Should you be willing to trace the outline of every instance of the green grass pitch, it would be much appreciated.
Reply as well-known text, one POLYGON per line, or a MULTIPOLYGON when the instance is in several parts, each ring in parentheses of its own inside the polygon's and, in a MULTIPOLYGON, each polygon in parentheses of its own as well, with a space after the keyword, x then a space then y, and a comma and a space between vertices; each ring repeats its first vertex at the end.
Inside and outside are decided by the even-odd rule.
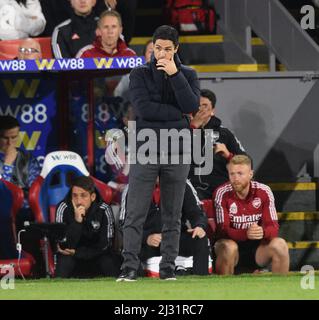
POLYGON ((215 275, 206 277, 192 276, 178 277, 178 281, 162 281, 157 279, 145 278, 139 278, 138 282, 130 283, 122 282, 118 283, 112 278, 84 279, 70 279, 66 280, 58 279, 22 280, 15 280, 14 289, 4 289, 0 287, 0 300, 9 299, 33 299, 37 300, 46 299, 62 299, 127 300, 131 299, 144 300, 204 300, 209 300, 213 299, 224 300, 232 299, 257 300, 280 299, 319 299, 319 276, 317 272, 314 279, 315 289, 302 289, 301 284, 304 275, 297 273, 292 273, 287 276, 280 276, 268 274, 254 275, 249 274, 237 276, 217 276, 215 275))

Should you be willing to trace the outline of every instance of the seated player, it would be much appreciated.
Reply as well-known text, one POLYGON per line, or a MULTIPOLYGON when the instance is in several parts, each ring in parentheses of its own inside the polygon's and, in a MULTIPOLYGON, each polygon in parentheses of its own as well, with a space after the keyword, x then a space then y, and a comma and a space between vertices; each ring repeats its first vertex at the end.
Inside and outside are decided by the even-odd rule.
POLYGON ((263 184, 252 180, 253 174, 251 159, 245 155, 236 155, 228 163, 229 182, 219 187, 215 192, 213 197, 214 205, 214 209, 217 225, 217 236, 219 239, 214 246, 216 257, 216 272, 219 274, 234 274, 236 266, 240 270, 253 270, 260 267, 265 267, 271 264, 271 272, 281 274, 287 274, 289 270, 289 256, 287 242, 283 239, 278 237, 278 220, 275 206, 273 193, 269 187, 263 184))
POLYGON ((64 240, 57 245, 58 251, 56 274, 57 277, 68 278, 76 275, 76 270, 86 270, 90 276, 94 275, 94 272, 105 276, 118 276, 120 269, 120 257, 113 253, 114 223, 113 213, 111 207, 104 203, 95 189, 94 183, 90 177, 81 176, 74 179, 71 189, 67 196, 58 206, 56 212, 56 222, 66 223, 66 236, 64 240))

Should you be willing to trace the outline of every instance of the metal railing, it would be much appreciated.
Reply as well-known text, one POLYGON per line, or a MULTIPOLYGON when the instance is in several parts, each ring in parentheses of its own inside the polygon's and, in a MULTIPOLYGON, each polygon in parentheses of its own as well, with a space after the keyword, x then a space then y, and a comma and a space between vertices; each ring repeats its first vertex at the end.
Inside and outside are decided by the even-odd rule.
POLYGON ((285 8, 278 0, 215 0, 215 5, 220 17, 220 27, 224 32, 234 39, 239 46, 249 55, 252 55, 251 38, 252 30, 263 40, 269 51, 269 56, 270 70, 275 71, 276 57, 284 64, 287 69, 292 71, 303 70, 319 70, 319 47, 314 41, 285 8))

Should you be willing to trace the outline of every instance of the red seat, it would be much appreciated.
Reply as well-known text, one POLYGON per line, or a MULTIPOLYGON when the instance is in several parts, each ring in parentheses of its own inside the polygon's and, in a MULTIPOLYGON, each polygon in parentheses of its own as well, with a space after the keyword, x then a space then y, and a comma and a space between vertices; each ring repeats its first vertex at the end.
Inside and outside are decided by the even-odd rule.
POLYGON ((9 265, 14 267, 15 275, 31 276, 35 262, 34 258, 29 254, 22 250, 20 259, 19 260, 18 252, 16 248, 17 241, 16 226, 16 216, 23 204, 24 195, 22 189, 15 185, 7 181, 3 180, 0 175, 0 197, 1 201, 0 212, 0 266, 9 265))
MULTIPOLYGON (((17 58, 18 48, 20 44, 23 39, 18 39, 16 40, 6 40, 0 41, 0 60, 9 60, 17 58)), ((35 38, 40 44, 42 52, 42 57, 45 59, 53 58, 52 50, 51 45, 51 38, 49 37, 43 37, 41 38, 35 38)))

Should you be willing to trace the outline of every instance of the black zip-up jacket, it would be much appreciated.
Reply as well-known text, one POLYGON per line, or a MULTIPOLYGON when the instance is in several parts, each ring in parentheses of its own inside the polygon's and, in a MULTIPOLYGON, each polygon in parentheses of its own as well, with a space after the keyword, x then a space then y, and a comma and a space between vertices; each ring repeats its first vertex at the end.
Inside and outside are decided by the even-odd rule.
POLYGON ((79 16, 74 13, 72 13, 71 19, 69 19, 56 26, 52 35, 52 47, 55 58, 70 58, 75 57, 78 51, 82 48, 90 44, 92 44, 95 39, 96 34, 95 33, 98 18, 94 10, 90 15, 86 16, 79 16))
MULTIPOLYGON (((192 228, 201 227, 206 231, 207 225, 207 217, 203 210, 202 211, 201 203, 197 195, 196 191, 189 180, 187 180, 186 183, 185 191, 182 209, 181 226, 181 232, 185 232, 189 228, 188 221, 192 228)), ((146 243, 147 237, 152 234, 162 232, 162 224, 160 211, 159 207, 153 200, 144 224, 143 231, 143 243, 146 243)), ((127 186, 122 195, 121 211, 120 214, 119 222, 121 229, 124 225, 127 210, 126 209, 127 201, 126 203, 128 188, 130 186, 127 186)))
MULTIPOLYGON (((156 60, 153 54, 150 62, 141 66, 134 68, 130 74, 130 98, 136 117, 136 125, 137 133, 144 128, 151 128, 157 133, 157 144, 158 142, 160 129, 188 129, 190 125, 188 114, 198 110, 199 104, 200 92, 199 81, 196 73, 192 68, 182 65, 179 58, 175 53, 174 59, 178 72, 169 77, 165 72, 156 69, 156 60)), ((156 143, 156 141, 151 141, 151 143, 156 143)))
MULTIPOLYGON (((199 168, 202 166, 197 164, 192 163, 189 175, 191 181, 198 193, 200 199, 211 199, 214 190, 219 186, 229 180, 228 175, 227 167, 228 159, 225 159, 222 155, 218 154, 213 154, 213 169, 211 173, 207 175, 195 175, 193 170, 197 167, 199 168)), ((228 129, 222 126, 221 120, 215 116, 210 119, 210 121, 205 125, 204 129, 213 129, 214 133, 214 143, 224 143, 229 151, 234 155, 242 154, 246 154, 244 149, 240 142, 232 132, 228 129)), ((205 134, 204 130, 201 130, 201 147, 202 155, 204 154, 205 142, 205 134)), ((211 139, 213 137, 208 137, 211 139)))
POLYGON ((130 72, 130 97, 136 116, 137 124, 137 128, 163 128, 167 129, 174 128, 189 128, 189 122, 184 115, 198 110, 200 93, 199 82, 196 72, 189 67, 182 65, 177 55, 175 53, 174 60, 178 70, 176 74, 169 76, 164 72, 156 69, 156 60, 153 54, 150 63, 137 67, 130 72))
POLYGON ((66 224, 66 236, 64 240, 60 245, 64 248, 75 249, 75 253, 74 257, 80 259, 89 260, 108 252, 112 247, 114 235, 114 217, 111 207, 102 201, 98 195, 96 199, 92 204, 85 216, 82 223, 77 222, 74 217, 74 211, 71 199, 71 193, 69 192, 66 198, 57 206, 56 215, 56 222, 62 223, 62 222, 66 224))

